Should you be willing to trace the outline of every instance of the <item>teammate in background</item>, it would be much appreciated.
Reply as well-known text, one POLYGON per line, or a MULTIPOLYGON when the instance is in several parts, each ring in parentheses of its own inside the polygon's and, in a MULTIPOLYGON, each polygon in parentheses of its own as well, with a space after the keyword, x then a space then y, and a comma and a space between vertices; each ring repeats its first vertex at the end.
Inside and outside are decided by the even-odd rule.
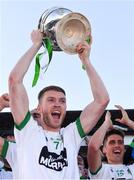
MULTIPOLYGON (((88 146, 88 155, 87 155, 90 174, 91 179, 134 179, 134 164, 130 165, 127 165, 123 164, 123 160, 125 151, 124 138, 124 134, 121 130, 114 128, 112 123, 111 116, 110 112, 107 112, 106 114, 104 123, 101 126, 93 135, 90 139, 88 146), (103 147, 102 150, 107 159, 107 163, 103 163, 102 160, 100 148, 103 143, 103 147)), ((127 113, 121 106, 117 105, 115 106, 120 109, 122 113, 122 118, 120 119, 116 119, 116 122, 117 121, 133 129, 134 129, 134 122, 129 118, 127 113)))

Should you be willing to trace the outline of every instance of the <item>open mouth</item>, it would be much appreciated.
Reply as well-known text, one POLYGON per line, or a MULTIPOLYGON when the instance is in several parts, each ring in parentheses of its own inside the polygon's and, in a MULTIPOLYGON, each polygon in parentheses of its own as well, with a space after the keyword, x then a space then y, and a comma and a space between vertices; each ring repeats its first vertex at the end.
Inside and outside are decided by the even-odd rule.
POLYGON ((121 154, 121 150, 117 149, 119 150, 115 150, 113 151, 114 153, 115 154, 121 154))
POLYGON ((53 111, 51 114, 53 118, 58 119, 60 119, 61 113, 62 112, 57 111, 53 111))

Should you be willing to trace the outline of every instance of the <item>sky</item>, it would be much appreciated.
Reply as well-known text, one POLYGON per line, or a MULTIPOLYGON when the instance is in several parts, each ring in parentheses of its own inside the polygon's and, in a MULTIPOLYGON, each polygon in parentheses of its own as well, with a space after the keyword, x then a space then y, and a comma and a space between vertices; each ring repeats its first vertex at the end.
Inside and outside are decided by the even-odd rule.
MULTIPOLYGON (((101 77, 109 93, 110 98, 110 102, 106 109, 115 109, 114 105, 119 104, 128 109, 134 109, 134 0, 52 0, 9 0, 0 0, 0 95, 8 91, 8 80, 9 74, 19 59, 32 44, 30 37, 32 30, 37 28, 40 17, 45 10, 56 6, 70 9, 74 12, 78 12, 87 17, 91 24, 92 28, 93 43, 90 57, 93 65, 101 77)), ((89 82, 85 71, 81 67, 81 63, 77 55, 71 55, 64 52, 54 52, 51 63, 46 73, 42 74, 36 86, 32 88, 32 83, 34 72, 34 66, 35 58, 33 61, 25 77, 24 82, 29 98, 31 110, 37 106, 37 95, 43 87, 54 84, 62 87, 65 89, 67 96, 67 110, 81 110, 89 103, 93 100, 89 82)), ((44 62, 47 58, 47 54, 44 59, 44 62)))

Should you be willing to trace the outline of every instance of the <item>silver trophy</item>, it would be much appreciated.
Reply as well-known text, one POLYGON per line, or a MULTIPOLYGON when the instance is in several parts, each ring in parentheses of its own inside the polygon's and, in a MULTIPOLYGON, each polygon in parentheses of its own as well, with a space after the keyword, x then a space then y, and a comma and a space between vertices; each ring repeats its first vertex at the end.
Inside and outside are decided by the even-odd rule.
POLYGON ((86 40, 87 36, 88 33, 91 32, 91 26, 87 18, 81 14, 80 13, 72 12, 71 10, 64 8, 54 7, 50 9, 47 9, 41 16, 39 22, 38 27, 41 31, 45 33, 45 36, 49 38, 51 41, 53 49, 53 51, 63 51, 70 54, 76 54, 76 47, 78 43, 86 40))

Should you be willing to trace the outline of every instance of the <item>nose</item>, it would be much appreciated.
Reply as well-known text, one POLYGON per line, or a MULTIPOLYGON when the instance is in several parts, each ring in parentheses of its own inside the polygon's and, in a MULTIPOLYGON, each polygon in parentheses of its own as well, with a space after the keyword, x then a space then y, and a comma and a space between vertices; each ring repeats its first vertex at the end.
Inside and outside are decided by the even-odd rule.
POLYGON ((118 146, 118 142, 116 140, 114 144, 116 146, 118 146))
POLYGON ((114 146, 117 147, 121 146, 121 144, 119 142, 115 142, 114 146))
POLYGON ((59 107, 60 105, 60 103, 57 99, 54 104, 54 106, 59 107))

